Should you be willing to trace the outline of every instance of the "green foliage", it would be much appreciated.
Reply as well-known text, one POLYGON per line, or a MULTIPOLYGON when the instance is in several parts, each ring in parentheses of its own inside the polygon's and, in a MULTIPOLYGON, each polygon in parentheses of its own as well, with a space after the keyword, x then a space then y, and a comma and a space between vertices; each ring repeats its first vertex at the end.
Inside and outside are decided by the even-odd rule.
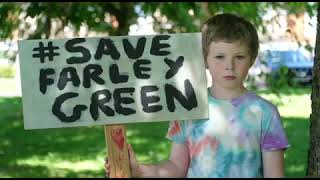
MULTIPOLYGON (((31 34, 28 38, 48 38, 51 32, 51 22, 58 19, 62 24, 60 31, 67 25, 72 26, 78 31, 82 24, 86 24, 90 30, 94 30, 100 32, 109 32, 110 35, 127 35, 130 25, 136 22, 138 15, 134 8, 140 7, 144 11, 139 14, 151 15, 155 20, 155 31, 162 33, 166 33, 193 32, 200 31, 200 24, 212 15, 223 12, 229 12, 238 14, 247 18, 263 30, 264 26, 262 22, 262 15, 264 15, 268 8, 280 8, 287 9, 289 12, 296 13, 306 10, 310 15, 314 15, 316 11, 316 3, 308 2, 257 2, 255 3, 249 2, 160 2, 76 2, 4 2, 0 4, 0 24, 2 28, 0 30, 0 38, 4 39, 10 37, 13 30, 17 29, 24 22, 27 17, 33 17, 37 18, 37 30, 31 34), (114 26, 112 18, 115 18, 118 22, 118 26, 114 26), (171 24, 173 28, 166 28, 165 23, 171 24), (160 12, 160 16, 156 18, 155 14, 156 10, 160 12)), ((30 27, 19 28, 22 33, 28 31, 30 27)))
POLYGON ((289 79, 288 74, 289 70, 288 67, 284 66, 283 66, 281 67, 280 67, 279 71, 267 74, 266 73, 267 79, 266 77, 268 86, 270 88, 273 92, 280 88, 284 88, 288 86, 288 81, 289 79))
POLYGON ((282 66, 278 71, 266 74, 265 74, 268 87, 272 92, 278 94, 280 88, 281 89, 288 89, 301 86, 301 84, 294 80, 294 76, 295 76, 292 71, 289 70, 288 67, 284 66, 282 66))
MULTIPOLYGON (((262 25, 262 16, 266 11, 269 6, 267 3, 259 3, 237 2, 230 3, 226 2, 216 2, 212 3, 204 2, 174 2, 176 3, 168 2, 164 3, 146 3, 142 5, 143 8, 146 13, 150 14, 154 13, 157 9, 160 10, 161 14, 167 17, 169 22, 174 26, 167 32, 193 32, 200 31, 200 25, 209 17, 218 13, 225 12, 233 13, 241 15, 247 18, 255 24, 255 25, 260 26, 262 25), (188 14, 191 9, 194 15, 188 14)), ((161 19, 155 18, 159 26, 161 19)), ((160 32, 164 31, 163 29, 159 28, 160 32)))
POLYGON ((232 3, 228 2, 220 2, 218 3, 210 3, 211 12, 215 14, 217 13, 226 12, 231 13, 238 14, 246 18, 257 26, 263 25, 262 24, 262 16, 266 11, 268 6, 267 5, 269 4, 263 3, 235 2, 232 3))
POLYGON ((25 23, 26 17, 36 18, 37 27, 35 31, 27 37, 30 39, 48 38, 51 32, 57 34, 66 26, 72 26, 78 31, 82 24, 86 24, 90 30, 101 32, 108 32, 112 35, 127 35, 130 26, 137 19, 137 15, 134 11, 134 7, 135 3, 105 2, 35 2, 11 3, 0 3, 0 25, 3 27, 0 31, 0 38, 5 39, 11 36, 12 31, 18 29, 25 35, 31 29, 25 23), (53 20, 57 20, 63 24, 56 32, 52 32, 51 24, 53 20), (118 22, 118 27, 112 26, 111 16, 114 16, 118 22), (18 27, 22 25, 24 23, 25 28, 18 27))
POLYGON ((17 3, 6 3, 2 2, 1 4, 0 2, 0 28, 1 26, 0 33, 0 38, 3 39, 10 38, 11 36, 11 32, 18 27, 19 23, 20 23, 18 19, 19 14, 23 11, 21 6, 17 3))
POLYGON ((157 32, 164 33, 172 33, 194 32, 199 31, 200 22, 196 19, 200 17, 199 16, 201 11, 201 7, 197 3, 193 2, 167 2, 161 3, 155 2, 149 3, 150 2, 141 4, 143 9, 146 14, 153 15, 155 21, 155 28, 157 32), (158 9, 162 16, 154 16, 154 14, 158 9), (172 25, 172 28, 165 28, 164 24, 168 23, 172 25), (190 15, 188 11, 192 11, 194 15, 190 15), (162 15, 166 17, 164 20, 162 15))

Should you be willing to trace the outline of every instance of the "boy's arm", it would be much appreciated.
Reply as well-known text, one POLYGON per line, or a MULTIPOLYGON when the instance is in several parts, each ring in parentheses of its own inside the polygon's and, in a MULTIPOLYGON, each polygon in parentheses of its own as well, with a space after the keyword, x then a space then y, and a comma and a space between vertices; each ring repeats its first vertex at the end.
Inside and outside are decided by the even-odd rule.
POLYGON ((171 152, 169 160, 156 165, 139 165, 139 170, 140 172, 138 176, 141 177, 186 177, 189 165, 189 155, 187 146, 183 144, 179 144, 173 143, 171 152))
POLYGON ((264 150, 262 154, 263 158, 263 173, 265 178, 279 178, 284 177, 284 150, 280 149, 282 150, 265 151, 264 150))

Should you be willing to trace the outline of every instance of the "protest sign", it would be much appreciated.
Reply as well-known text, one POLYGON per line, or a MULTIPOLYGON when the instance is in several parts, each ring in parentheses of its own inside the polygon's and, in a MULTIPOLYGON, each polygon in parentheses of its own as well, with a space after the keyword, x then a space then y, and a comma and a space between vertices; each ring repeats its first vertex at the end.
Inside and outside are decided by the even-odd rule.
POLYGON ((197 119, 208 118, 208 110, 206 77, 201 45, 201 33, 183 33, 181 34, 171 34, 136 36, 125 36, 82 38, 61 39, 23 40, 18 43, 19 51, 22 91, 24 122, 25 129, 57 128, 95 125, 118 124, 145 122, 197 119))

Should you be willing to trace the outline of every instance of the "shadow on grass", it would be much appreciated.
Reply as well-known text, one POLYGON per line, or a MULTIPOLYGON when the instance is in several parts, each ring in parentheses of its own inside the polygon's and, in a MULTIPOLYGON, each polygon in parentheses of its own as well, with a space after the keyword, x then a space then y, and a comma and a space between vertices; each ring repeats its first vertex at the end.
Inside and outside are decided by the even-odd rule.
POLYGON ((132 146, 137 156, 138 160, 142 160, 144 162, 148 163, 153 162, 157 162, 168 159, 171 148, 171 142, 165 137, 168 129, 169 122, 150 122, 146 123, 128 124, 127 133, 128 141, 132 146))
POLYGON ((35 164, 30 165, 18 163, 30 159, 35 158, 39 161, 43 161, 46 159, 48 165, 55 162, 57 159, 62 161, 77 162, 84 160, 95 160, 100 154, 101 158, 106 152, 103 126, 86 127, 51 129, 28 130, 24 130, 23 125, 22 107, 21 98, 0 98, 0 123, 2 127, 0 133, 1 140, 0 143, 0 175, 6 177, 6 176, 21 177, 103 177, 103 164, 101 164, 101 171, 97 172, 92 171, 84 172, 74 172, 68 169, 48 169, 44 166, 35 164), (50 158, 50 155, 55 155, 50 158), (55 173, 51 171, 58 171, 55 173))
POLYGON ((288 177, 305 177, 306 172, 307 160, 307 156, 309 148, 309 119, 307 118, 283 118, 283 121, 286 133, 289 141, 290 147, 286 150, 285 155, 285 163, 286 167, 285 169, 287 178, 288 177))

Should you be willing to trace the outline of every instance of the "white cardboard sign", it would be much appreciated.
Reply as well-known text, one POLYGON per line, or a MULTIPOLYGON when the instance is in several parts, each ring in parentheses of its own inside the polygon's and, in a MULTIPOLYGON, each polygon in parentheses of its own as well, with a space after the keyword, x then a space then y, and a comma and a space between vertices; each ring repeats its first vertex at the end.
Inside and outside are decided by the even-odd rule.
POLYGON ((168 34, 137 36, 120 36, 106 37, 59 39, 55 40, 46 39, 38 40, 22 40, 18 43, 19 51, 22 91, 24 122, 25 129, 35 129, 69 127, 95 125, 132 123, 143 122, 200 119, 208 118, 207 90, 205 69, 201 46, 201 33, 184 33, 180 34, 168 34))

